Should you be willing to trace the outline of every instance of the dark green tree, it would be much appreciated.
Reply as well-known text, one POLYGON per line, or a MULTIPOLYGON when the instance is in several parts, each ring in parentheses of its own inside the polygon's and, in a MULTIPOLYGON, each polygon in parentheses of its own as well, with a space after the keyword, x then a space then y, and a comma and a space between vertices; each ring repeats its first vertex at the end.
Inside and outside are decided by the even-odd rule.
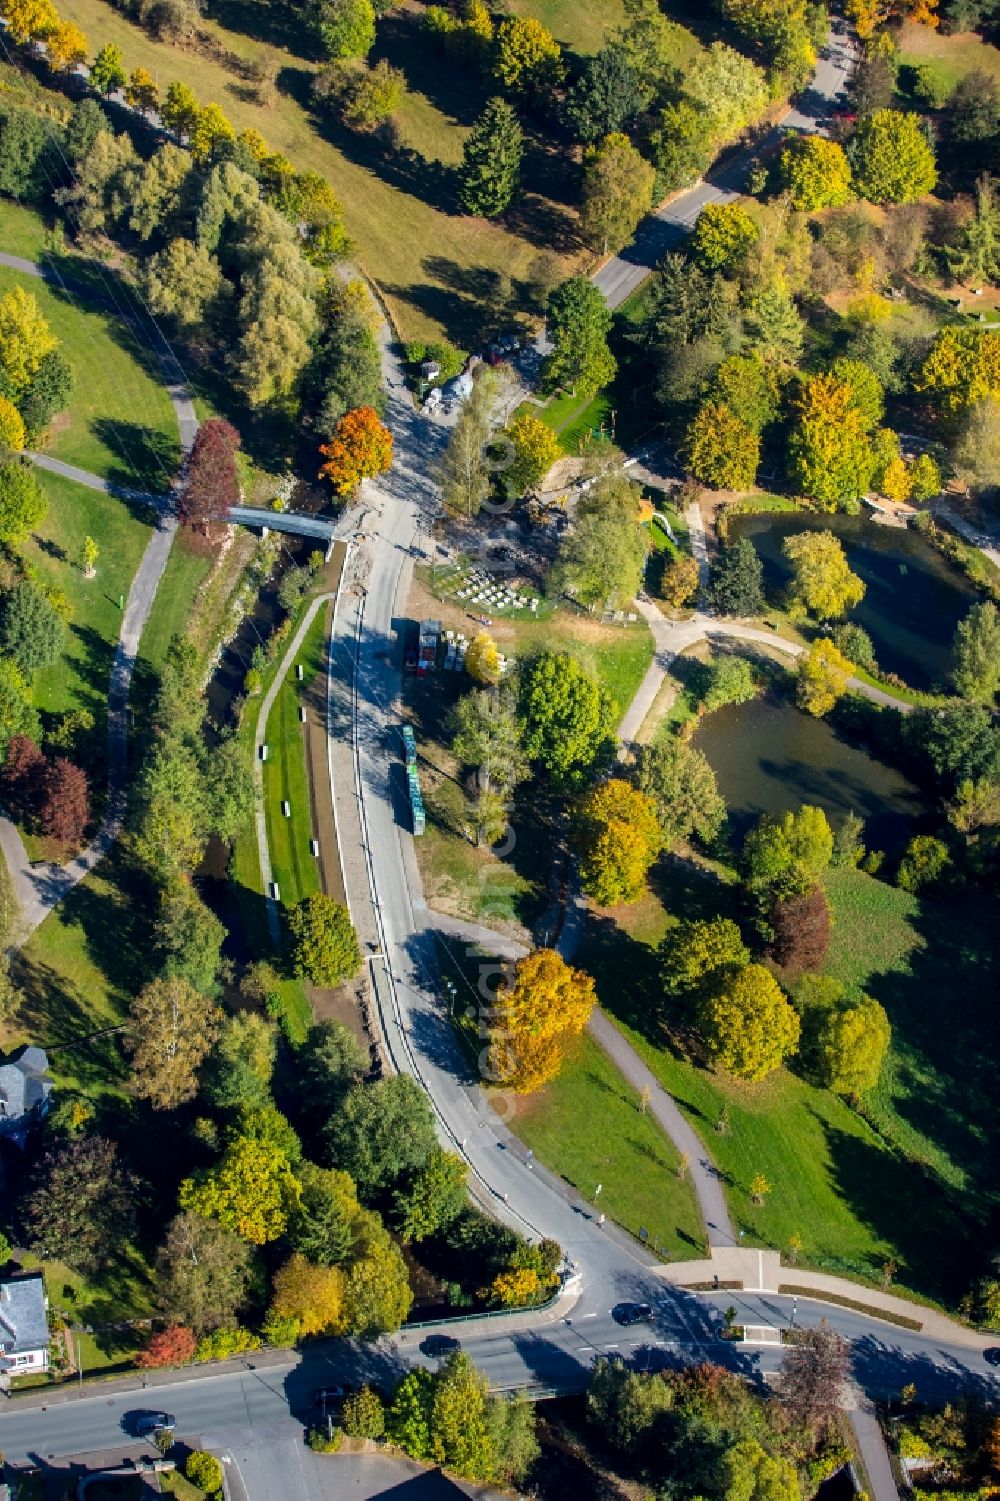
POLYGON ((73 392, 74 380, 72 369, 61 349, 54 349, 44 356, 36 373, 18 403, 21 415, 30 438, 43 432, 53 417, 67 407, 73 392))
POLYGON ((44 1155, 35 1170, 21 1206, 21 1217, 27 1242, 40 1256, 60 1258, 76 1269, 89 1274, 108 1263, 119 1246, 128 1241, 138 1201, 138 1182, 118 1162, 118 1144, 102 1136, 83 1136, 67 1140, 44 1155))
POLYGON ((31 199, 41 190, 40 162, 46 146, 46 130, 43 121, 32 111, 23 109, 12 103, 6 103, 0 107, 0 195, 20 200, 31 199))
POLYGON ((608 346, 607 337, 612 325, 612 315, 599 289, 586 277, 576 276, 564 283, 553 292, 549 299, 547 320, 548 332, 554 348, 545 361, 542 374, 544 384, 550 389, 562 388, 583 395, 596 392, 613 378, 617 368, 616 362, 608 346))
POLYGON ((607 692, 575 659, 565 653, 544 653, 526 665, 521 675, 519 704, 523 727, 523 748, 529 759, 538 762, 558 788, 579 789, 609 757, 614 747, 613 730, 618 709, 607 692))
POLYGON ((489 218, 497 217, 507 209, 517 192, 523 146, 523 135, 515 110, 503 98, 495 97, 488 102, 482 114, 475 124, 463 147, 463 162, 459 172, 459 201, 466 213, 489 218))
POLYGON ((53 664, 62 654, 65 643, 65 629, 62 617, 46 597, 30 582, 22 579, 0 601, 0 648, 28 679, 36 671, 53 664))
POLYGON ((178 880, 168 884, 161 893, 160 908, 154 930, 155 951, 164 975, 184 977, 202 995, 214 994, 226 929, 188 881, 178 880))
POLYGON ((710 575, 709 596, 713 607, 724 615, 748 617, 761 615, 765 608, 762 563, 755 547, 748 538, 741 538, 731 545, 721 548, 714 559, 710 575))
POLYGON ((429 1163, 437 1147, 433 1115, 425 1093, 409 1075, 393 1075, 372 1085, 354 1086, 347 1095, 340 1109, 327 1124, 326 1137, 330 1153, 335 1164, 351 1175, 363 1195, 373 1195, 393 1184, 405 1174, 422 1171, 429 1163))
POLYGON ((571 132, 586 145, 597 143, 609 134, 621 131, 641 112, 649 96, 642 91, 638 77, 622 49, 614 45, 604 48, 589 61, 582 75, 569 91, 564 107, 564 117, 571 132))

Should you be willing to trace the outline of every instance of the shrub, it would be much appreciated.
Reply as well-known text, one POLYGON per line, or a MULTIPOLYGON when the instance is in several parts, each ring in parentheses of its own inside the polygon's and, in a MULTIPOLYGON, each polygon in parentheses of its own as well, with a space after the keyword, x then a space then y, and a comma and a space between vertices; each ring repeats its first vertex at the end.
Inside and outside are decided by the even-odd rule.
POLYGON ((348 1396, 344 1403, 342 1416, 343 1430, 347 1436, 375 1440, 382 1438, 385 1432, 385 1414, 384 1405, 379 1394, 368 1385, 364 1385, 355 1393, 348 1396))
POLYGON ((185 1466, 185 1476, 191 1483, 210 1496, 220 1493, 223 1486, 223 1472, 221 1463, 215 1456, 204 1450, 194 1450, 189 1454, 185 1466))

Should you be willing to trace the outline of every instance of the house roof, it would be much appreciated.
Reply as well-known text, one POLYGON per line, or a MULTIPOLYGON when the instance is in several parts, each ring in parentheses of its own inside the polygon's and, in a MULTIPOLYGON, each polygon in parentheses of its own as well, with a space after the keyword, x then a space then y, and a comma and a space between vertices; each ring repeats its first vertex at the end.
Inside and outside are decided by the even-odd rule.
MULTIPOLYGON (((32 1272, 7 1279, 0 1279, 0 1346, 4 1357, 46 1348, 48 1343, 48 1330, 43 1276, 41 1272, 32 1272)), ((0 1369, 5 1362, 0 1359, 0 1369)))
POLYGON ((47 1073, 47 1055, 43 1049, 29 1046, 24 1049, 18 1058, 0 1064, 0 1101, 5 1107, 1 1114, 14 1119, 29 1113, 46 1099, 52 1088, 53 1081, 47 1073))

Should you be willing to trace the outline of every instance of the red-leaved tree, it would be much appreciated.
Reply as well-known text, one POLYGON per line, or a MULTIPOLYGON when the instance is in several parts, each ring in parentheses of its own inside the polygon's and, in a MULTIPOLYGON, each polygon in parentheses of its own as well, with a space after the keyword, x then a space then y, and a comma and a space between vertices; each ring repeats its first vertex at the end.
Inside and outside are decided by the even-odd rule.
POLYGON ((34 814, 46 763, 44 755, 32 739, 27 736, 14 736, 8 743, 6 760, 0 771, 0 793, 9 810, 17 819, 25 820, 34 814))
POLYGON ((43 832, 50 837, 68 845, 80 844, 90 819, 89 789, 86 775, 83 770, 65 757, 57 757, 45 770, 42 782, 39 817, 43 832))
POLYGON ((365 406, 347 411, 337 424, 329 444, 320 446, 319 452, 328 460, 320 468, 320 476, 327 478, 339 496, 348 497, 354 492, 363 479, 373 477, 389 469, 392 463, 393 441, 390 431, 381 421, 373 408, 365 406))
POLYGON ((775 936, 771 948, 772 958, 788 972, 819 969, 825 957, 830 943, 830 915, 827 900, 823 889, 818 887, 803 895, 796 895, 775 903, 770 917, 775 936))
POLYGON ((241 443, 239 432, 224 419, 209 419, 200 426, 188 458, 178 502, 180 520, 189 528, 206 534, 212 521, 225 521, 230 509, 239 500, 239 481, 235 458, 241 443))
POLYGON ((136 1356, 136 1366, 147 1369, 186 1364, 192 1360, 197 1343, 195 1334, 188 1328, 178 1325, 174 1325, 151 1335, 144 1350, 136 1356))

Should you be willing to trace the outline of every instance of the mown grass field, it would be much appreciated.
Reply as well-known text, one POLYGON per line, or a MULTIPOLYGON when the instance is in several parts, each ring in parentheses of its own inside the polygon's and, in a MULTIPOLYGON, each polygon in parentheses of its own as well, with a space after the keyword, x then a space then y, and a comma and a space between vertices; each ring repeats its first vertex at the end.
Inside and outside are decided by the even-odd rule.
POLYGON ((600 1211, 638 1237, 644 1229, 651 1247, 665 1250, 672 1259, 690 1259, 704 1254, 706 1240, 691 1181, 678 1177, 678 1154, 651 1117, 641 1111, 641 1101, 600 1048, 585 1034, 576 1042, 557 1079, 533 1096, 519 1101, 511 1126, 519 1137, 533 1150, 538 1159, 569 1182, 600 1211), (598 1200, 594 1197, 597 1184, 602 1185, 598 1200))
POLYGON ((922 25, 910 23, 904 25, 899 36, 899 62, 904 65, 927 67, 941 87, 950 90, 971 71, 981 71, 990 75, 1000 84, 1000 50, 974 32, 946 34, 922 25))
POLYGON ((200 588, 211 570, 213 560, 206 552, 193 550, 185 532, 177 531, 151 613, 141 638, 138 661, 145 670, 154 674, 162 667, 172 640, 184 630, 200 588))
MULTIPOLYGON (((461 159, 463 140, 491 90, 471 69, 459 69, 431 49, 418 28, 422 7, 410 3, 382 20, 372 62, 383 56, 405 72, 410 90, 398 113, 402 146, 386 152, 374 138, 351 132, 329 116, 313 113, 310 91, 317 64, 310 39, 292 13, 277 14, 260 0, 216 0, 205 25, 217 42, 216 56, 157 41, 102 0, 67 0, 63 13, 86 31, 94 51, 107 41, 120 45, 128 68, 147 67, 164 90, 171 79, 186 81, 202 102, 217 101, 238 129, 254 127, 300 168, 318 171, 330 181, 341 200, 360 264, 380 287, 401 336, 410 339, 440 336, 442 329, 464 346, 479 336, 483 308, 505 277, 524 290, 535 276, 539 255, 552 255, 558 278, 582 258, 573 213, 565 204, 571 190, 568 172, 545 151, 533 152, 526 168, 526 193, 502 225, 456 214, 453 168, 461 159), (218 60, 229 55, 236 61, 261 60, 277 70, 277 95, 273 108, 257 105, 236 68, 218 60)), ((594 2, 583 30, 573 27, 573 44, 600 45, 599 9, 594 2)), ((563 3, 567 19, 577 7, 563 3)))
POLYGON ((39 470, 37 475, 48 499, 48 512, 35 534, 24 544, 24 556, 47 582, 64 593, 71 606, 64 653, 55 664, 38 672, 33 679, 33 698, 44 719, 83 707, 95 714, 94 754, 103 755, 109 678, 122 621, 119 599, 127 593, 151 532, 148 523, 136 513, 136 508, 116 498, 39 470), (100 548, 96 578, 86 579, 80 559, 81 545, 85 536, 92 536, 100 548))
POLYGON ((323 666, 328 611, 320 607, 307 632, 295 662, 303 667, 303 680, 297 680, 294 664, 289 670, 277 694, 266 725, 268 759, 263 768, 264 795, 272 873, 280 888, 282 905, 290 906, 320 890, 319 863, 309 850, 310 841, 314 836, 303 730, 298 713, 303 696, 323 666), (292 816, 284 817, 282 802, 288 800, 292 816))
MULTIPOLYGON (((47 450, 52 456, 118 482, 155 491, 168 490, 176 470, 179 454, 175 416, 157 372, 120 319, 71 301, 36 278, 0 266, 0 296, 17 285, 32 293, 72 368, 75 382, 69 409, 54 419, 47 450)), ((8 248, 0 220, 0 248, 8 248)))
POLYGON ((595 976, 602 1004, 624 1025, 636 1049, 689 1116, 726 1179, 731 1215, 751 1240, 787 1251, 794 1235, 802 1238, 802 1260, 839 1274, 877 1282, 887 1259, 899 1263, 898 1283, 919 1295, 953 1304, 963 1294, 988 1250, 986 1226, 995 1203, 996 1126, 990 1104, 988 1048, 991 996, 995 993, 997 961, 987 934, 996 931, 996 904, 922 902, 858 872, 832 872, 828 888, 835 925, 829 967, 855 993, 864 989, 884 1004, 893 1027, 893 1048, 865 1119, 842 1100, 787 1069, 756 1086, 745 1085, 703 1067, 670 1025, 657 975, 655 947, 672 917, 708 914, 728 909, 726 888, 676 861, 657 872, 653 893, 636 908, 592 915, 576 961, 595 976), (763 1205, 751 1202, 748 1183, 759 1171, 772 1186, 763 1205), (948 1025, 942 1026, 941 997, 947 995, 948 1025), (721 1117, 729 1117, 726 1131, 716 1130, 721 1117))

